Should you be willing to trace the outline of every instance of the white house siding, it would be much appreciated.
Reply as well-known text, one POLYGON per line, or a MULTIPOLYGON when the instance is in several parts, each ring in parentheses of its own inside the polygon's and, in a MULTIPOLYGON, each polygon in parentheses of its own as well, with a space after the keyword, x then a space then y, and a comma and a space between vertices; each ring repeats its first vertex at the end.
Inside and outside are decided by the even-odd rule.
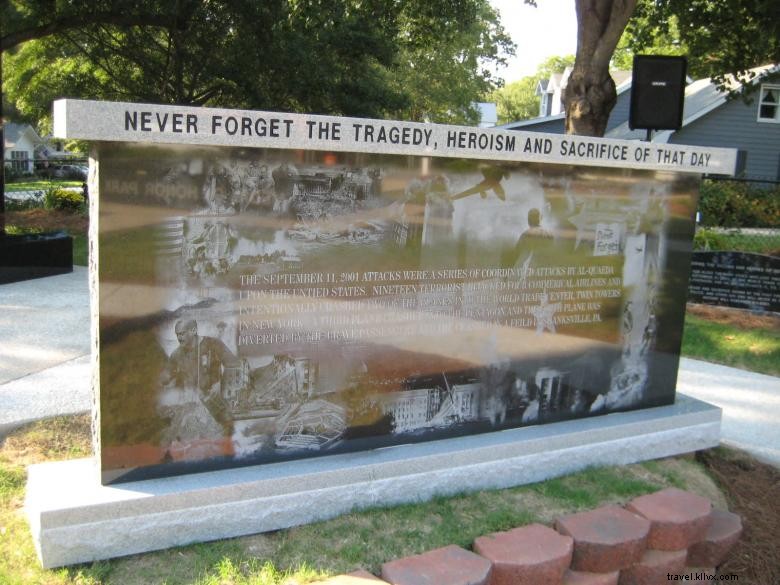
POLYGON ((717 147, 735 148, 748 154, 743 177, 756 180, 780 180, 780 123, 757 122, 757 101, 746 105, 740 98, 725 104, 676 132, 669 138, 669 143, 717 147))
POLYGON ((35 148, 37 143, 31 137, 27 127, 22 125, 6 124, 4 129, 5 147, 4 160, 4 165, 17 171, 32 172, 34 168, 35 148))

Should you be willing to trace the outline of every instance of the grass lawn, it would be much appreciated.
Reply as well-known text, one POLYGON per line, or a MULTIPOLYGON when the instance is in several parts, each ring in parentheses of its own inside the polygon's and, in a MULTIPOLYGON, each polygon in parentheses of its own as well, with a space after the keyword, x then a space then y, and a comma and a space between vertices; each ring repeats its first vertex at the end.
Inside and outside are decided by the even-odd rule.
POLYGON ((738 368, 776 376, 780 376, 780 318, 755 316, 745 311, 731 310, 700 305, 690 306, 686 315, 681 354, 687 357, 718 363, 738 368))
POLYGON ((70 234, 73 238, 73 265, 88 266, 88 238, 86 234, 71 231, 70 234))
POLYGON ((723 240, 723 249, 764 254, 768 254, 780 249, 780 234, 774 235, 756 235, 737 233, 720 234, 723 240))
POLYGON ((82 585, 97 584, 146 585, 152 583, 214 585, 258 585, 305 584, 326 576, 362 568, 378 573, 382 562, 452 544, 468 548, 477 536, 534 522, 550 524, 560 515, 593 508, 606 503, 624 503, 633 498, 671 485, 709 497, 719 509, 727 507, 727 500, 701 465, 689 458, 675 458, 625 466, 588 469, 580 473, 521 487, 436 498, 432 501, 356 512, 327 521, 275 532, 183 547, 51 571, 39 569, 27 523, 22 514, 26 465, 33 462, 82 456, 90 452, 89 418, 85 415, 48 420, 14 433, 0 449, 0 581, 4 585, 45 583, 82 585))
POLYGON ((83 185, 83 181, 64 180, 35 180, 31 181, 22 181, 5 184, 5 192, 7 193, 23 191, 38 190, 48 190, 49 188, 56 187, 62 188, 67 187, 80 187, 83 185))

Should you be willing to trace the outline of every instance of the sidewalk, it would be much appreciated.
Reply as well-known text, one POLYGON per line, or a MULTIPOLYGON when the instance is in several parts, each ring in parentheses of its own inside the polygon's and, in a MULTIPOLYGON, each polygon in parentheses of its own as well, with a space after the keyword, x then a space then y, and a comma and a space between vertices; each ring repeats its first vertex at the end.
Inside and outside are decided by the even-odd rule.
MULTIPOLYGON (((89 295, 86 268, 74 267, 74 273, 0 286, 0 415, 0 437, 23 423, 62 414, 85 412, 90 409, 92 401, 89 385, 90 373, 89 295)), ((723 408, 722 437, 724 443, 746 450, 761 460, 780 466, 780 378, 690 359, 682 358, 679 371, 677 391, 723 408)))
POLYGON ((73 273, 0 285, 0 387, 0 437, 21 424, 57 415, 84 412, 91 408, 90 371, 90 316, 87 268, 75 266, 73 273))

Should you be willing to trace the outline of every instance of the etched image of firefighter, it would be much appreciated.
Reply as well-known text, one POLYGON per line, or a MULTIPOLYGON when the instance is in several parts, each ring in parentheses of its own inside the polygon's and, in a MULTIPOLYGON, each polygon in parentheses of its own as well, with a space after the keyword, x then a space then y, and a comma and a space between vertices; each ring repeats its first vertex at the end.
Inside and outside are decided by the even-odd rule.
MULTIPOLYGON (((318 365, 307 358, 278 355, 257 363, 238 357, 220 337, 199 334, 196 319, 184 318, 175 322, 174 329, 178 344, 171 354, 161 376, 157 411, 167 424, 161 438, 167 460, 188 460, 224 456, 249 456, 261 451, 297 449, 318 450, 330 447, 340 439, 346 427, 346 414, 344 408, 317 394, 318 365)), ((226 326, 221 322, 216 329, 224 336, 226 326)))
POLYGON ((180 319, 175 324, 174 329, 178 345, 169 358, 160 380, 161 389, 158 405, 158 412, 169 421, 162 437, 163 446, 167 448, 166 456, 174 460, 232 454, 233 423, 227 398, 246 382, 246 367, 229 348, 217 337, 199 335, 197 322, 193 319, 180 319))

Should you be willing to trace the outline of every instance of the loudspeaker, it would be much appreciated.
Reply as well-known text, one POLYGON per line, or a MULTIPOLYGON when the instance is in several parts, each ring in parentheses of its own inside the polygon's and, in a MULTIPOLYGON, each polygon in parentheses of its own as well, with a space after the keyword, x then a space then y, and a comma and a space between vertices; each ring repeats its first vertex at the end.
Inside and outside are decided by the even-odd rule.
POLYGON ((652 130, 679 129, 682 124, 687 62, 685 57, 648 55, 634 55, 633 65, 629 125, 631 129, 648 129, 652 130))

